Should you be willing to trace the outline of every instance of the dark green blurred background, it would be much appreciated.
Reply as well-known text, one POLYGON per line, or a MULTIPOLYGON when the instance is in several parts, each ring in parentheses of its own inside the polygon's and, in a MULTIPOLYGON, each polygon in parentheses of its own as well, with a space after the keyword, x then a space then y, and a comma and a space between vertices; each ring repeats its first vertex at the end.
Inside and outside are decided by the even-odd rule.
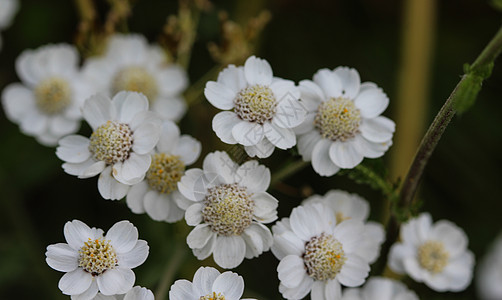
MULTIPOLYGON (((33 138, 22 135, 17 126, 7 120, 2 110, 0 119, 0 299, 65 299, 56 285, 62 274, 49 268, 45 262, 45 246, 64 241, 63 226, 68 220, 79 219, 90 225, 106 230, 119 220, 128 219, 138 227, 141 237, 150 243, 150 255, 146 263, 135 270, 138 284, 154 290, 177 242, 185 240, 179 231, 183 226, 152 221, 147 215, 133 215, 124 203, 102 200, 97 190, 97 178, 82 180, 64 173, 53 149, 39 145, 33 138)), ((396 108, 394 100, 398 88, 405 1, 357 0, 322 1, 318 0, 232 1, 214 1, 215 11, 202 16, 189 71, 191 81, 195 81, 214 65, 206 49, 207 42, 218 40, 217 10, 227 10, 231 19, 241 20, 254 15, 262 8, 270 9, 273 17, 263 33, 257 55, 268 60, 274 69, 274 75, 294 80, 310 79, 318 69, 344 65, 357 68, 363 81, 374 81, 389 95, 391 102, 385 114, 395 120, 396 108)), ((461 117, 455 117, 431 159, 426 171, 420 195, 424 210, 432 213, 434 220, 449 219, 464 229, 471 240, 469 246, 479 260, 486 251, 487 246, 502 229, 502 158, 502 60, 495 64, 492 76, 484 84, 475 106, 461 117)), ((425 124, 429 124, 462 75, 462 65, 473 61, 501 25, 501 15, 484 0, 444 0, 436 2, 436 17, 427 113, 425 124)), ((4 41, 0 56, 0 89, 12 82, 18 81, 14 68, 15 59, 24 49, 35 48, 48 43, 73 42, 78 19, 72 0, 22 0, 21 7, 12 26, 1 33, 4 41)), ((300 201, 307 190, 322 194, 332 188, 341 188, 366 196, 372 206, 372 219, 378 219, 382 213, 378 208, 382 202, 381 196, 367 187, 354 184, 344 177, 321 178, 309 167, 270 191, 280 202, 279 215, 284 218, 300 201)), ((278 262, 269 251, 256 259, 244 261, 235 271, 244 276, 246 287, 245 297, 280 299, 276 269, 278 262)), ((176 13, 177 1, 137 1, 128 24, 131 31, 145 34, 153 42, 161 30, 167 15, 176 13)), ((203 142, 203 153, 229 147, 219 143, 208 125, 217 111, 203 100, 191 110, 181 123, 182 132, 192 134, 203 142)), ((422 299, 476 299, 474 283, 463 293, 436 293, 423 285, 408 281, 422 299)), ((194 258, 186 245, 182 245, 187 252, 186 258, 175 277, 191 279, 198 266, 212 264, 211 259, 201 263, 194 258)), ((288 157, 288 152, 276 151, 273 157, 263 162, 274 168, 288 157)), ((194 166, 200 167, 201 159, 194 166)))

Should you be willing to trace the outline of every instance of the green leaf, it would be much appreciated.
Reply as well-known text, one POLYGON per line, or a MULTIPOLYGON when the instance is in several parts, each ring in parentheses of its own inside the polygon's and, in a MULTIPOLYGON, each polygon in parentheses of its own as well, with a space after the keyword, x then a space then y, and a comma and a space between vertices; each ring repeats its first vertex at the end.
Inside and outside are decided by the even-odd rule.
POLYGON ((502 0, 491 0, 491 4, 496 10, 501 11, 502 11, 502 0))

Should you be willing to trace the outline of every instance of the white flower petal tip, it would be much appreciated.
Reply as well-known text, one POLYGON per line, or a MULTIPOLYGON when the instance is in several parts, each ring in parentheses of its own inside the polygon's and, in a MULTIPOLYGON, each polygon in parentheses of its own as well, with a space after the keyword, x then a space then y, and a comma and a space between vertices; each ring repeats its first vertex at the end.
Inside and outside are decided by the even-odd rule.
MULTIPOLYGON (((64 230, 65 238, 68 244, 62 243, 47 246, 46 260, 50 267, 65 273, 59 283, 59 287, 63 293, 78 299, 93 299, 97 294, 108 295, 125 294, 133 287, 135 276, 131 269, 142 264, 148 255, 148 246, 146 242, 138 239, 137 229, 128 221, 121 221, 112 226, 105 236, 102 229, 91 228, 81 221, 75 220, 65 223, 64 230), (100 261, 96 264, 96 256, 100 261)), ((142 290, 137 290, 134 294, 141 298, 123 298, 127 299, 142 299, 147 300, 154 299, 152 294, 142 290)))
POLYGON ((365 300, 369 299, 390 300, 419 300, 417 294, 413 291, 409 289, 401 282, 391 279, 383 277, 370 277, 363 287, 359 288, 349 288, 343 290, 342 300, 365 300))

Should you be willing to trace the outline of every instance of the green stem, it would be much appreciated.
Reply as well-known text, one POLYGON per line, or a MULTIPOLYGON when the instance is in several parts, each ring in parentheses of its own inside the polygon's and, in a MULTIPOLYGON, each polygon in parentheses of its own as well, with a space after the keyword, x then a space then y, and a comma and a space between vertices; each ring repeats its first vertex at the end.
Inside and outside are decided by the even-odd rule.
POLYGON ((273 186, 280 181, 293 175, 307 166, 311 162, 300 160, 299 160, 289 163, 288 163, 280 169, 276 171, 275 170, 273 176, 272 174, 271 182, 270 186, 273 186))
POLYGON ((360 164, 355 167, 355 168, 365 176, 370 179, 371 179, 384 195, 389 195, 393 193, 393 189, 391 184, 386 180, 365 165, 360 164))
POLYGON ((159 284, 155 293, 155 299, 165 299, 171 285, 172 285, 174 277, 176 273, 185 260, 187 252, 185 248, 183 243, 176 243, 176 246, 174 252, 171 257, 167 262, 166 267, 162 276, 159 284))

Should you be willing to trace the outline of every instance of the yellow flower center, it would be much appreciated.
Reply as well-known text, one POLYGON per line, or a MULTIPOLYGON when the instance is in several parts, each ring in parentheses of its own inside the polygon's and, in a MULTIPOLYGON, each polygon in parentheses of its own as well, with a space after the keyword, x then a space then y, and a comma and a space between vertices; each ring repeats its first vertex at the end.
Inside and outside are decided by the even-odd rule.
POLYGON ((236 184, 223 184, 209 189, 204 202, 205 206, 202 211, 204 221, 210 225, 213 231, 224 236, 239 235, 251 224, 254 210, 254 202, 247 193, 247 189, 236 184))
POLYGON ((260 85, 254 85, 241 90, 238 94, 234 101, 234 109, 236 114, 242 119, 251 122, 255 122, 262 124, 272 119, 276 112, 277 102, 273 93, 269 87, 260 85))
POLYGON ((198 299, 201 300, 225 300, 225 296, 220 293, 212 292, 214 293, 209 294, 205 296, 202 296, 198 299))
POLYGON ((156 100, 158 93, 158 87, 155 79, 145 68, 138 66, 131 66, 123 69, 118 72, 113 79, 112 84, 112 91, 114 94, 120 91, 124 90, 128 91, 139 92, 145 95, 151 103, 156 100))
POLYGON ((337 274, 339 273, 347 259, 343 250, 342 244, 330 234, 323 233, 319 236, 314 237, 305 245, 305 252, 303 257, 305 265, 307 269, 307 274, 316 280, 320 280, 321 281, 334 279, 337 274))
POLYGON ((91 135, 89 149, 95 159, 106 162, 108 164, 112 164, 126 160, 129 156, 133 141, 132 132, 128 124, 120 123, 113 121, 106 121, 108 122, 98 127, 91 135))
POLYGON ((356 107, 353 101, 349 99, 340 97, 336 98, 332 98, 320 104, 314 120, 314 125, 319 131, 322 137, 334 141, 345 141, 353 137, 358 133, 361 120, 360 111, 356 107))
POLYGON ((185 167, 179 156, 166 154, 167 153, 160 153, 152 155, 151 165, 149 169, 146 174, 146 179, 150 187, 156 190, 161 193, 171 193, 177 189, 177 184, 180 180, 183 175, 184 175, 185 167))
POLYGON ((418 260, 421 266, 425 269, 434 274, 439 273, 445 268, 448 263, 449 257, 449 252, 445 248, 442 242, 436 241, 427 241, 421 245, 418 249, 418 260))
POLYGON ((34 91, 36 104, 39 109, 44 113, 48 115, 53 115, 58 114, 62 112, 71 104, 71 100, 72 94, 70 86, 67 81, 61 78, 50 78, 44 80, 38 84, 34 91))
POLYGON ((83 270, 89 273, 93 276, 97 276, 105 272, 106 270, 115 268, 118 264, 117 256, 114 249, 109 240, 105 240, 101 238, 95 240, 91 240, 90 237, 87 242, 85 242, 83 247, 80 248, 79 253, 78 266, 83 268, 83 270))

